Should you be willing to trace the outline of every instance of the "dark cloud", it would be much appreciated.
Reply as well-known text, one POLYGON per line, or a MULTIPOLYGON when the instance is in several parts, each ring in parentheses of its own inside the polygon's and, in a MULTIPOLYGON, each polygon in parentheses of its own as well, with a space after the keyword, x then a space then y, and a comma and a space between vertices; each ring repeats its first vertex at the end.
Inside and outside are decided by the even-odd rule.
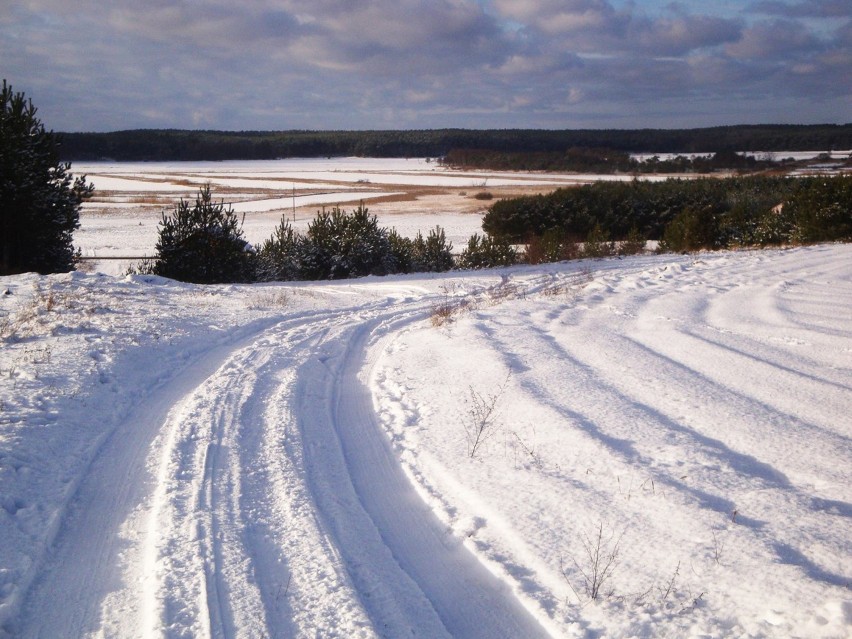
POLYGON ((138 127, 187 127, 232 129, 469 127, 676 126, 762 121, 842 121, 848 118, 850 51, 850 31, 847 2, 761 2, 739 11, 717 10, 702 2, 615 3, 607 0, 361 0, 114 0, 108 4, 95 0, 21 0, 0 14, 0 74, 33 98, 47 124, 59 130, 109 130, 138 127))
POLYGON ((852 17, 852 4, 847 0, 812 0, 790 3, 773 0, 765 0, 752 5, 750 10, 757 13, 794 18, 835 18, 852 17))

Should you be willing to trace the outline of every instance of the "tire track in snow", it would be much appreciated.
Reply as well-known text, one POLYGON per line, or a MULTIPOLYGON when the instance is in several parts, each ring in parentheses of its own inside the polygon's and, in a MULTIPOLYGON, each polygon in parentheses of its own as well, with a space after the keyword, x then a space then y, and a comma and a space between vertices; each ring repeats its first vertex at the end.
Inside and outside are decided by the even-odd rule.
MULTIPOLYGON (((324 411, 320 414, 306 403, 316 400, 304 392, 300 424, 306 440, 306 460, 320 512, 346 562, 374 628, 380 635, 393 637, 410 635, 472 637, 535 637, 547 634, 514 596, 509 587, 488 571, 458 539, 452 537, 419 496, 401 466, 377 420, 368 389, 356 379, 360 370, 368 370, 374 362, 367 345, 371 336, 378 330, 400 330, 408 321, 397 312, 358 323, 328 340, 324 354, 307 366, 305 382, 319 387, 324 411), (393 317, 392 328, 381 326, 393 317)), ((421 307, 408 313, 410 318, 424 317, 421 307)))
POLYGON ((154 389, 105 447, 83 483, 63 532, 21 618, 23 637, 104 636, 141 637, 335 636, 340 637, 406 636, 531 637, 546 635, 505 584, 485 569, 458 539, 452 537, 414 491, 377 422, 367 390, 356 378, 366 359, 371 337, 425 317, 428 302, 419 300, 386 311, 387 301, 287 320, 226 347, 211 350, 161 389, 154 389), (104 499, 103 485, 117 487, 104 499))
MULTIPOLYGON (((151 516, 159 522, 148 541, 148 564, 157 568, 147 596, 149 603, 149 635, 153 636, 166 627, 168 637, 296 636, 317 631, 328 636, 359 636, 367 622, 334 548, 322 543, 324 533, 308 521, 288 521, 275 511, 286 504, 286 497, 267 480, 258 484, 252 448, 257 442, 241 438, 249 428, 265 433, 278 426, 263 418, 270 387, 257 388, 262 377, 268 378, 283 370, 291 370, 309 358, 316 343, 321 340, 331 324, 348 322, 347 312, 333 312, 306 322, 284 323, 232 355, 218 371, 198 387, 171 419, 170 436, 161 453, 161 471, 151 516), (323 620, 299 618, 307 627, 293 626, 281 613, 301 606, 298 589, 307 587, 313 600, 322 602, 328 616, 323 620), (292 568, 309 554, 327 577, 307 576, 292 568), (285 574, 270 575, 268 565, 283 567, 291 563, 283 609, 280 603, 285 574), (292 603, 287 599, 293 574, 297 576, 292 603), (268 487, 276 499, 263 501, 268 487), (258 523, 267 524, 263 535, 258 535, 258 523), (302 540, 295 548, 286 537, 302 540), (282 555, 280 548, 291 550, 291 555, 282 555)), ((275 392, 286 395, 295 386, 292 379, 273 386, 275 392)))
MULTIPOLYGON (((140 619, 139 602, 134 598, 118 600, 110 595, 122 588, 121 569, 145 529, 145 522, 135 508, 143 502, 151 486, 146 464, 148 451, 161 425, 172 407, 202 379, 211 374, 230 351, 262 329, 255 327, 238 333, 229 343, 211 348, 177 371, 163 378, 127 415, 105 440, 91 462, 67 508, 55 539, 45 554, 38 572, 11 627, 15 637, 81 637, 99 630, 102 603, 108 599, 114 606, 114 617, 140 619)), ((140 636, 138 625, 131 633, 111 633, 123 636, 140 636)))

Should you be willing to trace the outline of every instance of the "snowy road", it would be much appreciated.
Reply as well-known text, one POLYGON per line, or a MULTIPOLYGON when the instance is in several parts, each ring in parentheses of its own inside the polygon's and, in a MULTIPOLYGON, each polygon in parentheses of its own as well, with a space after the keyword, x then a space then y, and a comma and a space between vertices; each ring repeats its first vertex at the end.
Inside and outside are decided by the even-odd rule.
POLYGON ((376 420, 369 391, 358 378, 384 334, 425 317, 426 304, 412 298, 284 321, 230 345, 213 349, 139 401, 139 407, 111 436, 81 482, 56 541, 23 608, 21 637, 74 637, 92 634, 120 637, 283 637, 317 633, 323 637, 401 636, 527 637, 544 636, 543 630, 514 597, 509 587, 487 571, 427 508, 402 470, 376 420))
POLYGON ((0 637, 230 638, 235 637, 846 637, 852 630, 852 539, 848 533, 852 507, 852 246, 818 246, 791 250, 634 258, 332 283, 202 287, 138 277, 124 279, 82 274, 5 278, 0 314, 0 637), (599 559, 614 565, 594 599, 584 575, 593 574, 595 533, 600 530, 599 559), (485 442, 472 454, 470 431, 483 404, 493 404, 485 442))

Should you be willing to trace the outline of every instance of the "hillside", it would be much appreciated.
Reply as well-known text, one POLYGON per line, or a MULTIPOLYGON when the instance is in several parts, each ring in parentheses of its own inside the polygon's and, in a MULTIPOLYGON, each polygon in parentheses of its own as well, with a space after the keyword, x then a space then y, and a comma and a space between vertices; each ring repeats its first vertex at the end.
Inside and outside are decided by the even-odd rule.
POLYGON ((586 261, 490 271, 305 284, 202 287, 142 276, 123 278, 81 273, 0 278, 0 637, 444 636, 471 637, 847 636, 852 627, 850 517, 852 510, 852 453, 848 415, 852 400, 852 246, 824 245, 797 249, 586 261))

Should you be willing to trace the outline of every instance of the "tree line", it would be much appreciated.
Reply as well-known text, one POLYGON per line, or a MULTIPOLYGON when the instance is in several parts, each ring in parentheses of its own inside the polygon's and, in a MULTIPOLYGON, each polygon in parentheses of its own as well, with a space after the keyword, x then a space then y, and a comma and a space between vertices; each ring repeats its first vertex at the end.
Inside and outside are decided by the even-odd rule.
POLYGON ((474 234, 460 255, 454 255, 443 230, 436 226, 426 237, 405 238, 381 226, 363 205, 347 214, 339 208, 319 212, 304 234, 295 231, 284 216, 270 238, 254 249, 244 239, 236 214, 222 203, 214 203, 208 186, 201 189, 193 207, 183 200, 171 214, 163 212, 156 257, 141 270, 184 281, 204 283, 337 279, 373 275, 480 268, 643 253, 649 240, 657 240, 660 252, 687 252, 705 249, 801 244, 831 241, 852 241, 852 174, 803 178, 754 176, 728 179, 670 180, 656 183, 636 180, 626 183, 601 182, 581 187, 560 189, 548 195, 528 196, 498 201, 491 206, 483 221, 483 234, 474 234))
POLYGON ((497 201, 488 210, 483 220, 483 231, 494 237, 513 243, 539 244, 543 242, 567 247, 588 239, 613 242, 639 238, 659 241, 662 250, 682 251, 838 241, 852 241, 852 174, 808 177, 752 176, 721 179, 707 178, 691 180, 670 179, 665 181, 598 182, 580 187, 560 189, 546 195, 525 196, 497 201))
MULTIPOLYGON (((638 174, 663 173, 708 173, 716 171, 734 171, 742 173, 776 169, 790 169, 800 165, 807 165, 810 161, 798 162, 791 158, 758 157, 730 150, 718 151, 706 155, 690 156, 681 154, 671 158, 661 159, 657 155, 641 162, 627 152, 609 148, 583 147, 573 147, 562 151, 494 151, 482 149, 453 149, 439 160, 442 164, 453 168, 518 171, 564 171, 603 174, 623 173, 638 174)), ((846 161, 852 166, 852 157, 846 161)))
POLYGON ((443 157, 453 153, 564 154, 573 149, 605 149, 621 153, 715 153, 727 151, 824 151, 852 149, 852 124, 828 125, 744 125, 676 130, 658 129, 621 130, 552 130, 530 129, 475 130, 465 129, 346 131, 314 131, 300 130, 278 131, 136 130, 99 133, 61 133, 60 155, 63 160, 87 161, 108 160, 123 161, 232 160, 351 156, 374 157, 443 157))

